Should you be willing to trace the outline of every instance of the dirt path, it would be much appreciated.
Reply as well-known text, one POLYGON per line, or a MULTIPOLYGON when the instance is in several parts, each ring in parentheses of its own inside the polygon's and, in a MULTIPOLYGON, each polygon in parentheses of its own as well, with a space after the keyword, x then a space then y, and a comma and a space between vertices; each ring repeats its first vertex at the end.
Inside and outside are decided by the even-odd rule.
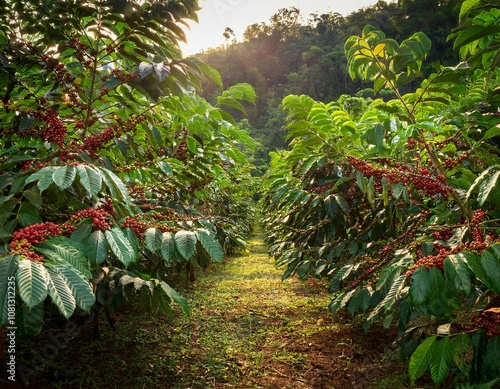
MULTIPOLYGON (((181 325, 191 346, 187 348, 178 376, 177 388, 213 387, 218 388, 333 388, 338 389, 379 387, 404 387, 405 375, 404 366, 379 362, 384 358, 384 352, 391 348, 392 336, 383 331, 365 335, 356 327, 352 326, 350 318, 335 320, 327 311, 329 297, 318 282, 301 283, 295 280, 281 281, 282 271, 275 269, 273 262, 268 256, 261 235, 250 242, 250 253, 227 260, 223 266, 215 266, 200 274, 188 296, 193 309, 193 317, 181 325), (384 377, 389 377, 388 386, 383 382, 384 377)), ((171 357, 176 358, 178 350, 173 349, 171 357)))
MULTIPOLYGON (((256 237, 250 244, 250 253, 226 259, 222 265, 211 265, 207 270, 197 269, 197 280, 188 288, 180 291, 189 301, 193 312, 189 318, 176 311, 173 319, 168 319, 162 314, 149 314, 137 307, 129 307, 117 315, 116 329, 112 330, 103 321, 100 339, 92 339, 88 329, 83 328, 71 335, 64 328, 56 334, 60 340, 56 348, 50 343, 51 335, 46 333, 20 351, 19 360, 30 369, 37 369, 30 382, 35 389, 56 388, 104 388, 193 389, 197 388, 334 389, 402 388, 409 387, 405 365, 392 362, 387 353, 395 336, 383 330, 363 334, 358 326, 353 326, 350 317, 334 318, 327 311, 329 297, 318 282, 309 281, 305 284, 294 280, 281 281, 282 271, 275 269, 273 262, 268 256, 261 237, 256 237), (36 356, 49 346, 56 350, 49 356, 41 359, 36 356)), ((0 379, 0 388, 23 388, 19 381, 15 387, 0 379)))

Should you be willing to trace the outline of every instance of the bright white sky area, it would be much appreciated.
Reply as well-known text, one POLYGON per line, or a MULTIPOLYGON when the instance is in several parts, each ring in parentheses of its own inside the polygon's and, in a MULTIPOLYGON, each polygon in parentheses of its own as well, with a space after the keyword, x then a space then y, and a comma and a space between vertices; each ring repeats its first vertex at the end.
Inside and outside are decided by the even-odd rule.
POLYGON ((247 26, 256 23, 267 22, 279 9, 294 6, 300 10, 303 18, 307 18, 312 13, 319 13, 336 12, 347 15, 363 7, 374 5, 379 0, 200 0, 199 4, 202 9, 198 14, 200 24, 192 23, 191 31, 187 31, 188 44, 182 46, 184 55, 191 55, 210 48, 214 48, 226 43, 223 34, 226 27, 230 27, 235 33, 237 40, 240 41, 247 26))

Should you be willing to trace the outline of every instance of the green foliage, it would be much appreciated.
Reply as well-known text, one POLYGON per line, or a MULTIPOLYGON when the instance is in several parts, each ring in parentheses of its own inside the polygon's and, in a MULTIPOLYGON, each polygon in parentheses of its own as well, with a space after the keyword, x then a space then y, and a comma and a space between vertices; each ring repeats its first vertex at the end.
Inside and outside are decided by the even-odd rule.
MULTIPOLYGON (((0 294, 5 295, 7 280, 13 276, 17 283, 19 327, 37 332, 42 328, 44 303, 49 298, 63 316, 69 319, 77 307, 88 312, 96 302, 116 308, 123 295, 135 295, 150 309, 171 313, 176 302, 188 313, 187 302, 167 284, 180 277, 180 270, 193 261, 204 267, 211 261, 221 262, 225 253, 243 248, 248 225, 251 166, 247 159, 255 145, 246 132, 236 127, 234 119, 222 107, 242 108, 255 100, 255 91, 247 84, 238 84, 222 92, 218 105, 212 106, 195 93, 202 78, 209 78, 222 88, 220 74, 196 58, 181 59, 179 42, 185 39, 183 28, 189 19, 196 20, 197 1, 184 0, 165 3, 124 1, 46 2, 41 6, 32 2, 7 2, 0 17, 0 97, 1 101, 0 180, 0 294)), ((2 299, 2 326, 7 321, 6 299, 2 299)))
POLYGON ((451 373, 472 384, 487 383, 498 376, 498 366, 486 361, 485 352, 495 353, 500 330, 498 295, 500 291, 500 208, 498 118, 500 103, 497 96, 500 74, 497 67, 486 66, 492 58, 491 45, 499 36, 494 28, 475 34, 477 20, 488 20, 497 10, 465 2, 459 35, 452 35, 460 47, 469 47, 463 63, 453 68, 435 64, 435 72, 416 84, 430 49, 430 41, 424 33, 416 33, 399 44, 372 26, 367 26, 361 35, 348 38, 345 47, 350 75, 374 83, 374 93, 386 87, 393 91, 395 98, 389 101, 343 97, 331 103, 318 102, 306 95, 284 97, 282 105, 287 114, 290 150, 273 154, 261 197, 271 254, 284 269, 283 279, 295 275, 302 279, 312 276, 326 279, 333 296, 329 307, 333 313, 345 308, 353 315, 362 315, 366 329, 379 320, 386 328, 396 321, 403 346, 410 350, 410 377, 413 383, 428 369, 435 384, 442 384, 451 373), (414 91, 403 91, 409 85, 417 85, 414 91))

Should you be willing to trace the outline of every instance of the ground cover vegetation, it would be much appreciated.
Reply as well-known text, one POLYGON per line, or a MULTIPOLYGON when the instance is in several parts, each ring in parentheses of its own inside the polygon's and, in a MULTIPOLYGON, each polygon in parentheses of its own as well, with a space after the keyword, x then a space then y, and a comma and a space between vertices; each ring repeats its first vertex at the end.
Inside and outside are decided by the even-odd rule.
POLYGON ((333 314, 345 308, 353 315, 362 315, 366 329, 378 322, 389 328, 394 322, 399 330, 403 353, 409 357, 409 377, 414 384, 428 369, 435 384, 442 384, 449 375, 456 376, 455 384, 495 384, 499 374, 500 306, 498 302, 500 261, 499 213, 500 209, 499 98, 499 9, 482 1, 464 1, 460 13, 460 24, 449 36, 462 61, 456 66, 445 66, 435 62, 435 72, 422 80, 415 90, 404 93, 400 89, 421 77, 423 64, 430 51, 431 40, 421 31, 400 42, 388 37, 380 30, 368 24, 359 36, 352 36, 344 43, 350 77, 373 82, 374 93, 388 87, 396 97, 390 100, 341 98, 335 102, 321 103, 306 95, 289 95, 282 101, 283 108, 287 113, 290 150, 273 153, 263 203, 270 251, 280 266, 285 266, 284 280, 293 275, 303 279, 313 276, 327 280, 333 297, 329 307, 333 314))
MULTIPOLYGON (((327 319, 313 317, 321 300, 336 317, 343 318, 345 310, 356 318, 349 326, 360 324, 366 330, 381 326, 398 332, 402 353, 409 361, 408 378, 397 377, 401 385, 431 382, 454 387, 494 387, 500 371, 500 229, 499 73, 500 9, 486 0, 381 3, 343 18, 335 14, 314 16, 310 25, 300 25, 298 9, 282 10, 267 24, 249 26, 242 45, 235 42, 203 59, 225 57, 226 64, 237 63, 244 72, 224 89, 219 73, 198 58, 183 58, 178 45, 187 19, 196 20, 197 1, 99 1, 77 2, 2 2, 0 17, 0 97, 2 101, 0 152, 0 314, 2 327, 16 324, 18 337, 47 333, 44 324, 84 322, 98 336, 99 312, 104 311, 111 328, 117 320, 134 323, 134 310, 120 311, 124 303, 138 307, 136 314, 143 319, 146 313, 199 310, 215 328, 229 318, 235 335, 245 330, 250 341, 264 322, 277 333, 261 332, 255 347, 274 345, 270 353, 247 349, 227 334, 205 337, 203 320, 182 322, 166 339, 150 326, 143 336, 134 329, 132 338, 106 344, 114 349, 128 347, 133 343, 170 341, 171 351, 149 360, 143 374, 160 369, 163 375, 148 383, 160 387, 162 377, 188 385, 239 385, 238 377, 253 385, 275 385, 258 374, 259 365, 244 358, 245 352, 272 364, 277 382, 286 375, 297 377, 293 385, 315 387, 309 374, 322 370, 308 365, 316 349, 316 367, 330 338, 317 335, 327 319), (194 280, 196 271, 246 248, 254 214, 251 196, 260 198, 268 248, 286 278, 308 281, 316 297, 318 281, 332 294, 315 300, 302 336, 319 340, 286 347, 301 323, 286 331, 287 319, 306 320, 295 313, 251 309, 247 314, 228 302, 226 314, 204 303, 201 288, 192 293, 181 285, 194 280), (240 48, 253 46, 277 77, 262 83, 263 69, 252 67, 256 79, 248 79, 249 61, 235 61, 240 48), (273 56, 272 42, 298 56, 293 70, 284 70, 273 56), (239 114, 255 102, 266 131, 256 131, 254 110, 244 122, 239 114), (436 31, 403 28, 402 17, 422 27, 426 18, 441 26, 436 31), (312 43, 329 37, 327 50, 312 43), (283 121, 288 121, 285 140, 280 132, 283 121), (255 152, 256 142, 250 135, 266 146, 255 152), (263 184, 252 176, 265 174, 263 184), (196 92, 203 86, 206 100, 196 92), (201 363, 180 363, 181 358, 201 363), (265 95, 264 84, 273 85, 265 95)), ((228 279, 216 280, 221 289, 237 293, 226 298, 246 302, 243 276, 257 277, 243 272, 237 275, 240 290, 228 279)), ((361 345, 349 339, 344 337, 347 362, 362 358, 361 345)), ((64 374, 44 358, 40 367, 23 370, 26 377, 50 367, 58 375, 64 374)), ((346 385, 376 385, 370 377, 357 381, 342 375, 346 385)), ((74 341, 76 332, 66 327, 63 347, 74 341)), ((99 383, 89 370, 82 386, 99 383)), ((337 360, 333 375, 351 368, 337 360)), ((371 358, 362 369, 383 370, 371 358)), ((325 387, 331 378, 322 377, 316 387, 325 387)), ((127 353, 121 363, 128 366, 134 358, 127 353)), ((74 384, 76 377, 69 372, 63 379, 74 384)), ((266 259, 261 255, 248 258, 249 263, 266 259)), ((155 316, 160 326, 165 316, 155 316)))

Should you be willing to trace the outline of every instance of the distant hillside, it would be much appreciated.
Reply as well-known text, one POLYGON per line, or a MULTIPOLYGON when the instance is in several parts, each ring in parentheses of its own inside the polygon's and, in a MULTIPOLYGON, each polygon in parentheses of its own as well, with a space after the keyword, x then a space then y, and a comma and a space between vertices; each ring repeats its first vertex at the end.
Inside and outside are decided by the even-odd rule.
MULTIPOLYGON (((363 8, 345 17, 337 13, 301 15, 300 10, 294 7, 279 10, 269 21, 247 26, 242 43, 237 41, 229 25, 224 33, 227 43, 225 47, 198 54, 200 58, 220 72, 226 87, 243 81, 256 87, 258 98, 256 106, 248 108, 248 131, 263 144, 255 162, 264 166, 269 151, 286 147, 283 136, 284 116, 278 108, 283 97, 289 94, 306 94, 317 100, 327 102, 335 100, 344 94, 370 96, 368 85, 352 81, 347 73, 343 42, 351 35, 359 35, 365 25, 371 24, 385 32, 388 37, 400 41, 419 31, 426 33, 433 42, 432 50, 425 69, 429 73, 432 69, 432 62, 438 59, 445 65, 456 64, 457 60, 447 39, 449 32, 457 25, 459 8, 463 0, 401 0, 396 3, 378 2, 375 6, 363 8)), ((216 85, 208 82, 203 85, 202 95, 210 101, 216 94, 216 85)))

